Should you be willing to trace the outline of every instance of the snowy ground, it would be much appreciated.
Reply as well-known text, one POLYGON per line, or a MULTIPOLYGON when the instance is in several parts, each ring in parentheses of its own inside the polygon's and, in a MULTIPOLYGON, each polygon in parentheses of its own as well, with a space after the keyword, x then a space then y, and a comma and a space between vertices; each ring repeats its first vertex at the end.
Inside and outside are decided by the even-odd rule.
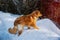
POLYGON ((60 40, 60 31, 52 21, 48 19, 42 19, 38 21, 37 22, 37 26, 41 29, 37 30, 32 29, 28 30, 24 30, 24 31, 19 37, 17 34, 15 35, 9 33, 8 30, 11 26, 12 29, 13 27, 14 20, 20 15, 15 15, 7 13, 6 15, 5 13, 0 11, 0 40, 60 40))

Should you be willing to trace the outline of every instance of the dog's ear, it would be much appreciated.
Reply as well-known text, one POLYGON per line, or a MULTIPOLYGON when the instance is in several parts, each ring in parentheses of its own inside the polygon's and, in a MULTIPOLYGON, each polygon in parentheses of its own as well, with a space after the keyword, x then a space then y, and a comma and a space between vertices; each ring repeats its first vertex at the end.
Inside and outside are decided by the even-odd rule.
POLYGON ((37 10, 35 12, 36 15, 40 14, 40 12, 41 11, 37 10))
POLYGON ((37 11, 39 10, 36 10, 31 13, 33 13, 37 14, 37 11))
POLYGON ((40 11, 36 11, 35 14, 37 15, 39 12, 40 11))

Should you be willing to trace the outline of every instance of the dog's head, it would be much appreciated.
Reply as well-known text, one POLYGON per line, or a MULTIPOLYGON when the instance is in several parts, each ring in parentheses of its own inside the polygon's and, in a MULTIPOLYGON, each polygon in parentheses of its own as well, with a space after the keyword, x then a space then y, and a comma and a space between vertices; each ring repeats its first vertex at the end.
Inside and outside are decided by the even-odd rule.
POLYGON ((31 13, 36 17, 41 17, 42 15, 39 10, 36 10, 31 13))

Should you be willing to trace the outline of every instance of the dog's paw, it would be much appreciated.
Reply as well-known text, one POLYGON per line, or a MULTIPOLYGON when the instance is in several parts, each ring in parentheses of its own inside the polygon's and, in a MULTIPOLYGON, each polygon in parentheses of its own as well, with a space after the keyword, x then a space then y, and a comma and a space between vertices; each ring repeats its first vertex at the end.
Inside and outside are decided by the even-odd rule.
POLYGON ((19 30, 21 31, 18 31, 18 36, 22 34, 23 30, 19 30))

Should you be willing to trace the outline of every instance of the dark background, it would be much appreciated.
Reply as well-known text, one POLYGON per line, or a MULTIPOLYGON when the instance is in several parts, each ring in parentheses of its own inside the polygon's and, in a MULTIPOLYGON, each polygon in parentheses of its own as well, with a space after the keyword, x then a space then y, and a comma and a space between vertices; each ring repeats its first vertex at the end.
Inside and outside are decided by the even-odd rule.
POLYGON ((32 0, 34 1, 30 0, 0 0, 0 11, 9 12, 15 14, 17 14, 21 15, 21 14, 25 15, 29 14, 33 11, 37 9, 40 10, 43 15, 41 18, 47 18, 51 19, 60 29, 60 0, 32 0))

